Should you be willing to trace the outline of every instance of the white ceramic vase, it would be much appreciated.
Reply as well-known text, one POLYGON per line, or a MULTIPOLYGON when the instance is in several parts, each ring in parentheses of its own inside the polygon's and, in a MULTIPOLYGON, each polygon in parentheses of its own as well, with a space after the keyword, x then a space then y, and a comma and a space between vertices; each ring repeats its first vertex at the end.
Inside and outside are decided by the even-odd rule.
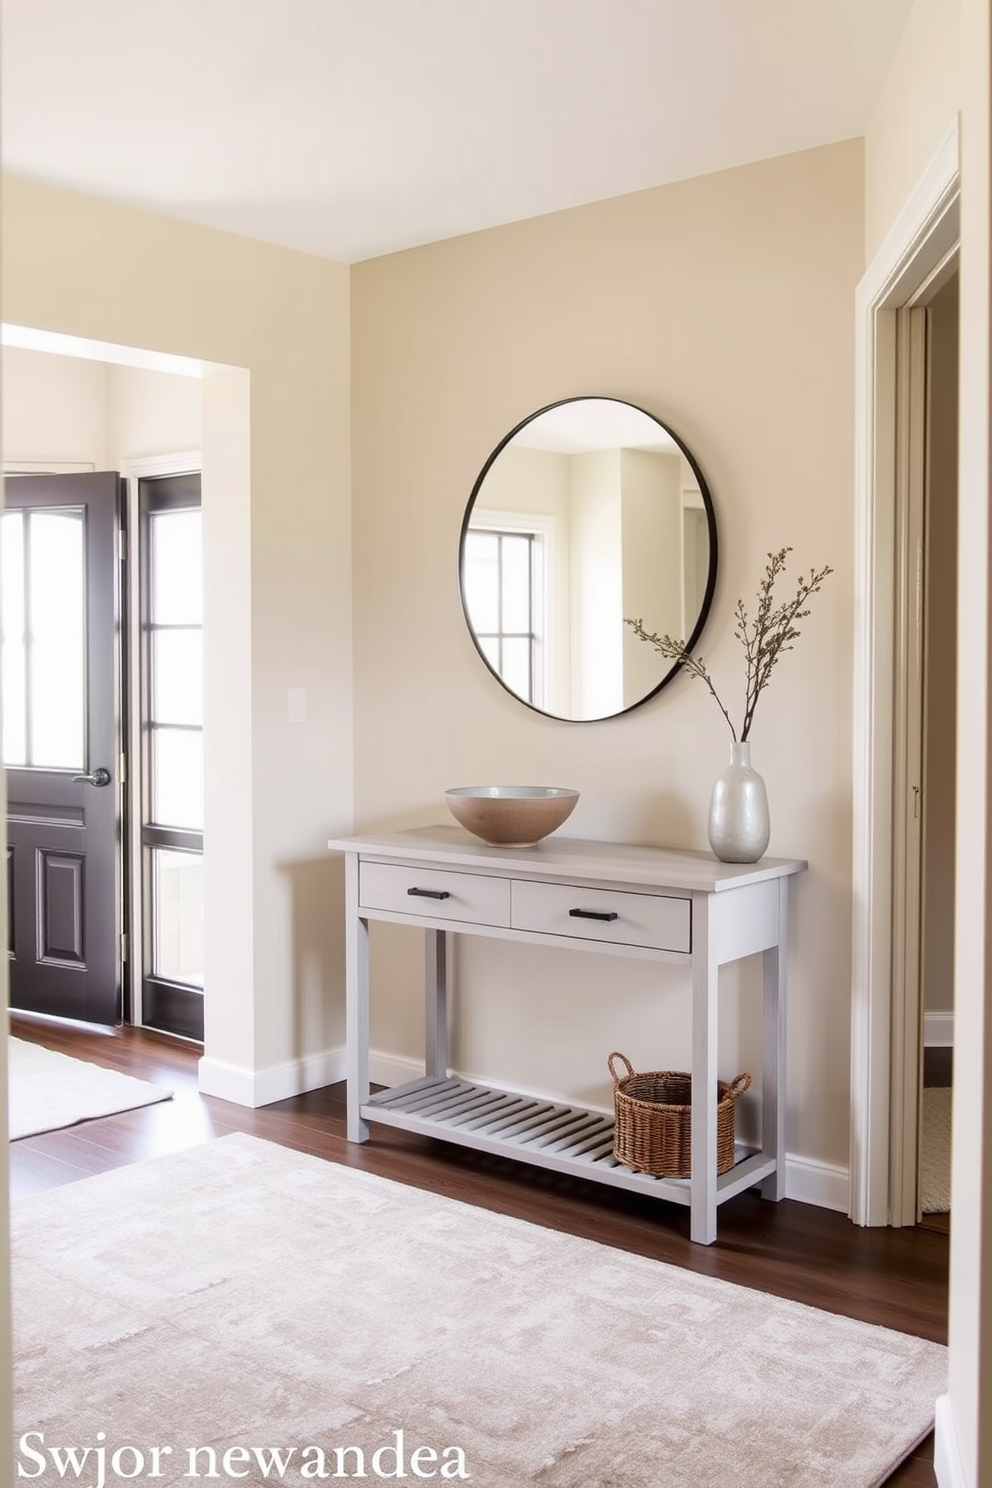
POLYGON ((708 835, 711 848, 717 858, 725 862, 749 863, 758 861, 766 851, 770 834, 770 825, 767 795, 763 778, 752 768, 750 760, 750 742, 735 742, 731 744, 730 762, 715 782, 712 793, 708 824, 708 835))

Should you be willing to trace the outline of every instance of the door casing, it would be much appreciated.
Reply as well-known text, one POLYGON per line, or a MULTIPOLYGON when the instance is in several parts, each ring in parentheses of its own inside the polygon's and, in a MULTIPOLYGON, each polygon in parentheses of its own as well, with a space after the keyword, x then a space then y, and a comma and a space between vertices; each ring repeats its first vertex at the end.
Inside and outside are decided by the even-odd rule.
POLYGON ((955 271, 959 238, 959 146, 956 120, 859 285, 856 295, 855 525, 855 639, 853 689, 852 1030, 851 1047, 851 1135, 849 1169, 849 1214, 856 1224, 883 1225, 892 1222, 893 1174, 907 1171, 907 1148, 915 1154, 916 1132, 908 1130, 904 1103, 892 1104, 892 1090, 906 1088, 905 1028, 893 1015, 894 880, 893 857, 895 846, 891 781, 892 762, 905 748, 905 735, 915 722, 896 710, 896 547, 898 498, 895 453, 896 310, 925 302, 955 271))

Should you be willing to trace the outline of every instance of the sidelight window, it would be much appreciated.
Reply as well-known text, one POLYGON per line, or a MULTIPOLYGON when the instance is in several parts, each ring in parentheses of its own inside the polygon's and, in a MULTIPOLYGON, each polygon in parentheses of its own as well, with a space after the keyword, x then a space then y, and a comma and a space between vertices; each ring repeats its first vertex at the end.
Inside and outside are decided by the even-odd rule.
POLYGON ((203 656, 202 523, 199 476, 142 480, 139 484, 139 511, 141 524, 142 710, 142 834, 144 924, 142 1022, 201 1040, 203 1035, 203 656))

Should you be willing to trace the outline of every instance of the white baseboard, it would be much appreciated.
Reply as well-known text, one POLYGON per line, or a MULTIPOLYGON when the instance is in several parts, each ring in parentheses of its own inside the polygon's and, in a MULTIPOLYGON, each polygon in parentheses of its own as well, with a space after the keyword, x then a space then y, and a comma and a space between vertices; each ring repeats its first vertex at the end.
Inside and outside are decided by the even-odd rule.
POLYGON ((934 1472, 939 1488, 969 1488, 962 1460, 955 1422, 948 1394, 944 1394, 937 1398, 935 1410, 935 1431, 934 1472))
MULTIPOLYGON (((346 1050, 341 1046, 312 1055, 256 1071, 204 1057, 198 1062, 200 1092, 252 1108, 256 1108, 343 1080, 346 1075, 346 1050)), ((787 1153, 785 1192, 790 1199, 845 1213, 849 1210, 849 1176, 847 1168, 787 1153)), ((371 1083, 391 1087, 424 1077, 424 1061, 374 1050, 369 1057, 371 1083)), ((538 1099, 562 1100, 561 1094, 512 1087, 514 1092, 538 1099)), ((465 1080, 484 1078, 463 1073, 465 1080)), ((499 1088, 491 1080, 484 1079, 493 1088, 499 1088)), ((588 1107, 608 1111, 609 1107, 588 1107)))
POLYGON ((203 1055, 198 1063, 198 1087, 201 1094, 212 1096, 241 1105, 253 1107, 254 1073, 246 1068, 232 1065, 203 1055))
POLYGON ((954 1017, 953 1012, 933 1012, 924 1014, 924 1046, 929 1047, 953 1047, 954 1041, 953 1035, 954 1017))
POLYGON ((345 1049, 339 1047, 259 1070, 231 1065, 205 1056, 198 1063, 199 1092, 252 1108, 256 1108, 345 1079, 345 1049))
MULTIPOLYGON (((204 1056, 198 1063, 199 1092, 251 1108, 256 1108, 346 1079, 346 1050, 344 1045, 259 1070, 236 1066, 204 1056)), ((421 1078, 424 1072, 424 1062, 370 1051, 370 1074, 372 1083, 390 1086, 421 1078)))
POLYGON ((787 1198, 847 1214, 850 1203, 850 1181, 847 1167, 822 1162, 787 1153, 785 1191, 787 1198))

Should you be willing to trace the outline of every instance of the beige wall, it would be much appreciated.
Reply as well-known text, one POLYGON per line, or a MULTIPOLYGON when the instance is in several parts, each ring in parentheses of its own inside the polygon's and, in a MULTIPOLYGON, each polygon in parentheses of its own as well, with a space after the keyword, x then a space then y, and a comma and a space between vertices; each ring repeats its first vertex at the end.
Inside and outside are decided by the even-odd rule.
MULTIPOLYGON (((208 1018, 205 1068, 214 1087, 246 1101, 272 1098, 305 1072, 318 1077, 343 1037, 339 874, 323 848, 329 834, 351 826, 352 790, 348 271, 342 265, 7 177, 3 189, 3 317, 8 323, 155 351, 170 352, 241 370, 207 376, 202 384, 206 571, 207 935, 208 1018), (307 721, 287 724, 287 689, 306 689, 307 721)), ((142 400, 139 378, 115 374, 111 381, 134 415, 142 400)))
POLYGON ((108 468, 119 470, 124 461, 199 450, 202 439, 202 417, 201 382, 197 379, 138 368, 109 365, 107 369, 106 447, 108 468))
POLYGON ((201 379, 8 346, 3 347, 3 461, 8 465, 90 464, 94 469, 119 469, 125 460, 198 450, 201 442, 201 379))
POLYGON ((97 471, 106 468, 106 368, 102 362, 41 353, 16 347, 2 347, 3 459, 6 465, 40 463, 88 465, 97 471))
MULTIPOLYGON (((704 848, 711 783, 726 762, 730 734, 706 690, 684 678, 630 716, 600 723, 565 724, 529 713, 495 685, 477 658, 462 621, 457 592, 457 541, 464 507, 487 453, 522 417, 557 399, 589 393, 630 399, 673 426, 694 452, 712 490, 720 532, 721 564, 713 613, 700 646, 738 710, 742 667, 731 614, 738 595, 753 596, 769 549, 792 543, 795 567, 835 566, 795 653, 784 660, 758 712, 753 755, 770 788, 773 854, 807 857, 811 867, 797 887, 791 955, 789 1151, 846 1170, 848 1139, 851 797, 850 769, 853 290, 863 268, 862 151, 848 142, 370 261, 352 269, 357 824, 365 829, 442 821, 446 786, 509 779, 571 784, 583 792, 568 834, 704 848)), ((639 1067, 685 1067, 690 1045, 685 978, 675 969, 465 939, 456 945, 455 1062, 472 1073, 607 1104, 606 1055, 621 1047, 639 1067)), ((373 1043, 407 1060, 418 1057, 420 946, 400 929, 375 927, 373 1043)), ((727 971, 721 1074, 760 1069, 757 968, 727 971)))
POLYGON ((950 1013, 953 1009, 954 953, 956 745, 958 412, 958 281, 956 276, 935 299, 930 310, 930 369, 929 476, 926 555, 927 610, 925 623, 926 729, 924 797, 924 861, 923 1000, 926 1013, 950 1013))
POLYGON ((939 148, 955 118, 961 101, 961 0, 916 0, 865 136, 865 201, 866 263, 871 260, 926 167, 939 148))

